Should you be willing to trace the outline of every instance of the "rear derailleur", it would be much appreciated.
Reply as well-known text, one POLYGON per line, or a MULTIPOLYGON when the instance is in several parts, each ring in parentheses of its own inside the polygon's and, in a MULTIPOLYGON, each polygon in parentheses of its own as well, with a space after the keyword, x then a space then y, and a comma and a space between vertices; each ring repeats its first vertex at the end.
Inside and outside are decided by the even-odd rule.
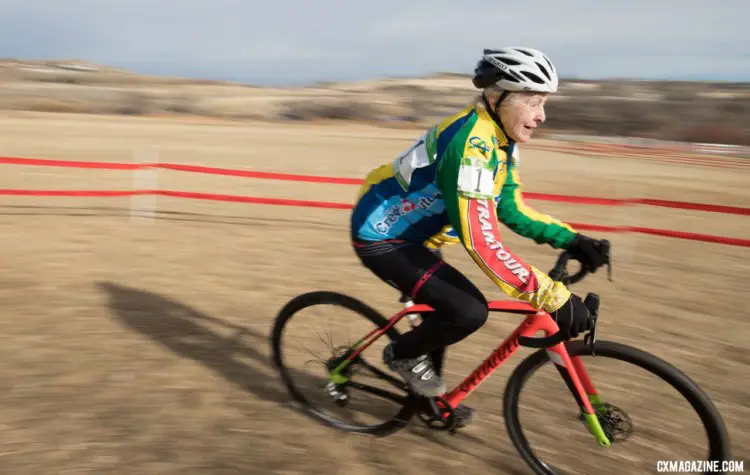
MULTIPOLYGON (((329 380, 321 388, 328 396, 328 397, 339 406, 343 407, 347 405, 349 401, 349 395, 346 387, 348 383, 339 383, 329 380)), ((350 349, 343 347, 337 349, 338 356, 335 355, 325 362, 325 367, 328 374, 332 371, 343 361, 349 356, 350 349)), ((355 364, 359 362, 359 358, 356 358, 354 362, 344 370, 342 375, 348 378, 352 374, 355 364)))

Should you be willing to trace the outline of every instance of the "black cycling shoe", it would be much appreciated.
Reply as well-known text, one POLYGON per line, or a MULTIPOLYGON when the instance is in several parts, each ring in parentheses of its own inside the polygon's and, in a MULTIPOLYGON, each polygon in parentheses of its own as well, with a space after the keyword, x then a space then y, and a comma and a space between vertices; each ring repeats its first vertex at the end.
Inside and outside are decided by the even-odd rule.
POLYGON ((460 404, 454 409, 453 413, 456 421, 456 428, 460 428, 465 427, 472 424, 474 420, 475 410, 474 408, 460 404))

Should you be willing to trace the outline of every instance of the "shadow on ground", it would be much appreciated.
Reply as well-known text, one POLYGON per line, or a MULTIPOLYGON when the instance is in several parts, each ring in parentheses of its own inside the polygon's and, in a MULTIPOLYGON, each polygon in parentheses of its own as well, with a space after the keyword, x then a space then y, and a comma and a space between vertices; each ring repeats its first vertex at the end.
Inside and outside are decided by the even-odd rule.
MULTIPOLYGON (((285 405, 290 399, 285 389, 277 381, 238 358, 246 358, 261 365, 271 371, 272 365, 268 357, 252 347, 268 344, 268 337, 252 329, 216 318, 172 299, 155 293, 110 282, 98 282, 97 287, 107 294, 109 306, 124 326, 148 337, 156 343, 180 356, 192 359, 206 366, 230 382, 260 398, 285 405), (224 336, 211 329, 210 325, 216 328, 223 328, 228 336, 224 336)), ((466 443, 487 447, 486 442, 481 438, 460 432, 457 438, 440 435, 423 427, 416 418, 407 431, 439 446, 444 450, 471 453, 462 446, 466 443)), ((502 466, 507 473, 519 473, 508 460, 480 457, 490 464, 502 466)), ((322 379, 308 374, 305 386, 321 384, 322 379)), ((358 409, 378 415, 378 407, 359 407, 358 409)))
MULTIPOLYGON (((268 347, 268 337, 250 328, 234 324, 209 315, 162 295, 109 282, 101 282, 96 285, 110 297, 108 304, 116 316, 125 326, 146 336, 160 345, 180 356, 194 360, 214 371, 228 381, 260 398, 285 405, 291 400, 288 393, 275 376, 276 372, 268 357, 255 348, 268 347), (269 372, 260 371, 242 360, 258 364, 269 372), (224 337, 219 331, 230 336, 224 337)), ((324 384, 326 380, 320 375, 294 371, 295 383, 304 388, 308 396, 324 384)), ((388 406, 384 407, 378 404, 359 405, 355 408, 333 410, 346 418, 353 416, 352 410, 367 413, 376 417, 388 416, 388 406)), ((301 412, 296 406, 288 406, 293 410, 301 412)))
POLYGON ((281 403, 288 401, 288 394, 274 381, 269 381, 268 374, 260 372, 251 365, 243 363, 240 358, 246 358, 270 369, 271 365, 267 356, 253 347, 267 346, 267 336, 249 328, 231 323, 211 316, 162 295, 109 282, 101 282, 96 285, 109 296, 109 307, 125 326, 146 336, 167 349, 179 355, 199 362, 217 373, 230 382, 263 399, 281 403), (209 325, 226 329, 230 336, 224 336, 211 329, 209 325), (250 345, 243 342, 249 338, 254 344, 250 345))

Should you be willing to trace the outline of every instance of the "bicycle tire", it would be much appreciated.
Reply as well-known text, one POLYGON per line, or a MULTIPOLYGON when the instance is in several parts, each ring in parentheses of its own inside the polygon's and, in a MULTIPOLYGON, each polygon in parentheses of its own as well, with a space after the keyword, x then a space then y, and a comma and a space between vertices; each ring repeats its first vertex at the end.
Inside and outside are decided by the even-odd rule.
MULTIPOLYGON (((415 399, 409 396, 408 400, 394 417, 380 424, 372 425, 358 425, 346 423, 338 419, 327 415, 312 405, 294 385, 288 369, 284 364, 282 348, 284 327, 296 313, 306 308, 316 305, 337 305, 352 311, 364 317, 379 328, 383 328, 388 324, 388 320, 378 312, 366 304, 354 298, 340 293, 327 291, 315 291, 297 296, 286 304, 280 311, 275 320, 271 338, 272 361, 284 384, 294 401, 300 404, 303 411, 317 420, 337 429, 357 434, 384 437, 404 428, 417 411, 418 405, 415 399)), ((385 335, 392 340, 399 336, 399 332, 393 327, 386 331, 385 335)))
MULTIPOLYGON (((727 461, 730 456, 730 445, 728 433, 721 415, 705 392, 688 376, 667 362, 653 355, 630 346, 615 342, 598 340, 595 345, 596 358, 608 357, 636 365, 668 383, 682 395, 699 415, 709 440, 708 460, 727 461)), ((523 433, 518 412, 519 397, 525 383, 534 372, 545 364, 553 364, 543 348, 531 354, 516 367, 510 376, 505 389, 503 406, 506 429, 513 444, 525 462, 536 474, 545 475, 558 474, 536 456, 523 433)), ((591 348, 580 341, 566 343, 567 350, 570 356, 588 356, 592 354, 591 348)))

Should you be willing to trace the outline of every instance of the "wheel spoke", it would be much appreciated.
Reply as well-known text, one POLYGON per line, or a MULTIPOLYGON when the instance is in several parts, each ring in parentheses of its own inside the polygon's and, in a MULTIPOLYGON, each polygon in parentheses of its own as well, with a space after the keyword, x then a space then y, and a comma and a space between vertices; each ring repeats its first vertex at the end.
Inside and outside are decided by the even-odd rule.
MULTIPOLYGON (((373 309, 350 297, 332 292, 312 292, 293 299, 282 309, 277 317, 272 337, 273 358, 283 380, 291 395, 309 415, 329 425, 348 431, 382 436, 403 428, 417 409, 417 402, 410 397, 403 382, 365 360, 362 353, 340 372, 343 378, 330 378, 329 372, 339 364, 351 350, 352 340, 359 341, 366 335, 374 335, 379 328, 390 328, 379 337, 390 341, 399 335, 395 327, 390 326, 388 320, 373 309), (291 357, 285 345, 286 334, 299 326, 302 331, 301 340, 303 357, 297 359, 297 364, 306 359, 305 369, 298 366, 301 371, 292 371, 286 360, 291 357), (331 353, 331 357, 316 358, 322 343, 331 353), (344 317, 346 335, 339 336, 339 327, 327 327, 341 322, 344 317), (312 363, 317 360, 325 367, 319 372, 312 363), (347 330, 354 329, 361 334, 359 340, 347 330), (350 315, 332 315, 346 310, 350 315), (315 344, 316 348, 308 348, 307 344, 315 344), (369 329, 359 325, 366 322, 369 329), (300 325, 296 325, 299 320, 306 321, 300 325)), ((368 340, 368 344, 374 344, 365 350, 377 355, 379 342, 368 340)))
MULTIPOLYGON (((314 357, 316 361, 320 361, 320 358, 311 350, 305 345, 297 338, 297 340, 303 348, 314 357)), ((308 360, 309 361, 305 363, 307 364, 310 361, 312 361, 313 360, 308 360)))

